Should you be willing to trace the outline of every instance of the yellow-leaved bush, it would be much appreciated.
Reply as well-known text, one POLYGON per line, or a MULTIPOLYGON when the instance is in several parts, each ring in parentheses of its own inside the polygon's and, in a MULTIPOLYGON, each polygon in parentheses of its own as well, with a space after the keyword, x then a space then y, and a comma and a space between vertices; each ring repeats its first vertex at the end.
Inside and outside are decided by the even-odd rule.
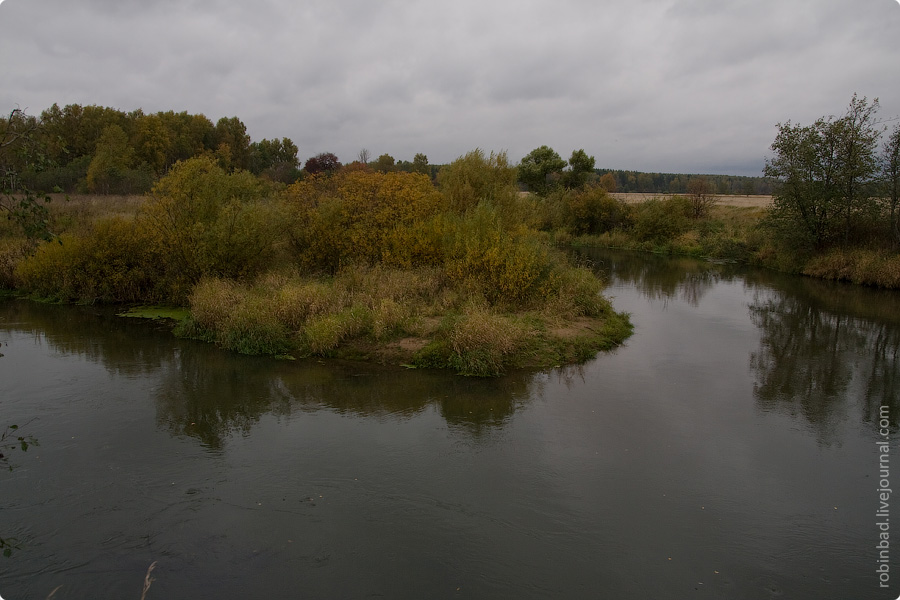
POLYGON ((17 283, 23 289, 43 297, 61 301, 81 301, 132 302, 161 300, 163 295, 158 286, 161 273, 158 257, 155 253, 152 237, 134 221, 120 218, 108 218, 97 222, 89 232, 81 236, 66 234, 53 241, 41 244, 31 256, 19 263, 16 273, 17 283))
POLYGON ((291 214, 291 240, 299 265, 306 270, 337 272, 343 267, 356 263, 374 264, 379 263, 406 268, 416 265, 438 264, 441 260, 440 227, 438 216, 445 207, 444 198, 434 187, 428 177, 420 174, 400 172, 383 173, 365 170, 349 170, 330 175, 315 176, 290 186, 285 193, 286 206, 291 214))
POLYGON ((534 295, 546 281, 552 270, 556 258, 538 233, 521 225, 504 225, 498 210, 487 204, 481 204, 464 214, 451 220, 446 239, 446 273, 452 281, 476 287, 492 303, 520 304, 534 295))
POLYGON ((257 275, 270 266, 284 232, 284 220, 279 213, 281 205, 267 198, 265 189, 257 178, 246 172, 226 173, 210 158, 195 158, 178 163, 154 186, 152 195, 135 219, 101 219, 85 233, 64 235, 39 247, 34 255, 19 263, 16 275, 19 286, 30 292, 63 300, 96 301, 185 302, 193 286, 204 276, 243 278, 257 275))

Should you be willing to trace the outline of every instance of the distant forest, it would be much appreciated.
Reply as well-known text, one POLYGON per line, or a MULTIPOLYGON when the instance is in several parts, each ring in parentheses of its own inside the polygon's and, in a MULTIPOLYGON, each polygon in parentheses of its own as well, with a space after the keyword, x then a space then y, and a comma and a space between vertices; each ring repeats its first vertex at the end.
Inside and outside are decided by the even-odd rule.
MULTIPOLYGON (((603 169, 595 169, 596 173, 601 177, 609 173, 615 178, 616 185, 614 192, 663 193, 681 194, 687 192, 688 182, 693 178, 699 176, 694 174, 650 173, 634 171, 603 169)), ((728 194, 737 195, 771 195, 773 191, 773 182, 765 177, 755 177, 707 174, 703 175, 718 195, 724 195, 728 194)))
MULTIPOLYGON (((222 118, 214 123, 204 115, 173 111, 145 113, 140 109, 129 112, 107 107, 71 104, 61 108, 56 103, 37 117, 16 109, 0 127, 4 139, 27 138, 29 143, 15 144, 15 150, 2 153, 0 168, 4 190, 27 189, 45 192, 116 194, 141 194, 149 192, 155 182, 179 161, 201 156, 212 157, 227 172, 244 170, 274 182, 289 184, 302 179, 308 174, 333 170, 342 166, 335 154, 325 152, 301 161, 298 148, 288 137, 252 141, 243 122, 237 117, 222 118)), ((692 174, 651 173, 593 168, 595 180, 612 192, 686 193, 692 174)), ((443 165, 430 164, 425 154, 416 154, 412 160, 398 160, 388 154, 370 157, 368 150, 362 149, 350 162, 363 162, 379 172, 420 172, 435 178, 443 165)), ((717 194, 771 194, 773 184, 765 178, 706 174, 706 179, 717 194)))

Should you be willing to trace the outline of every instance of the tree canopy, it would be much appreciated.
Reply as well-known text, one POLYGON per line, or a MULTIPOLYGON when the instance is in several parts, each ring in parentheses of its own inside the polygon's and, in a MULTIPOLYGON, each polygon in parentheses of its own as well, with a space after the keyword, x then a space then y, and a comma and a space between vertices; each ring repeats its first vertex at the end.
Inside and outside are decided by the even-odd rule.
POLYGON ((877 98, 871 102, 854 95, 846 112, 842 117, 821 117, 811 125, 803 126, 789 122, 778 125, 778 133, 771 147, 774 155, 766 161, 764 173, 776 182, 771 224, 785 236, 804 246, 820 249, 838 241, 846 245, 867 220, 877 218, 879 170, 877 146, 883 130, 874 119, 879 105, 877 98))
POLYGON ((560 176, 567 163, 549 146, 544 145, 533 150, 523 158, 518 167, 518 180, 531 190, 539 195, 545 195, 556 185, 560 176))

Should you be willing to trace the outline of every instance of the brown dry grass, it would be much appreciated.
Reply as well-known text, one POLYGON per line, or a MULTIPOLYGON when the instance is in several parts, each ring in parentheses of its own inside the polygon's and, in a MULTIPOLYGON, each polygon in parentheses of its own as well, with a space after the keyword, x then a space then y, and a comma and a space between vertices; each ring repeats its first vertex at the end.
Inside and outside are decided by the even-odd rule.
MULTIPOLYGON (((718 204, 727 206, 748 207, 764 208, 770 206, 772 202, 772 195, 717 195, 718 204)), ((676 195, 685 195, 683 194, 636 193, 629 193, 616 192, 609 194, 615 198, 621 200, 629 204, 637 204, 655 198, 669 198, 676 195)))

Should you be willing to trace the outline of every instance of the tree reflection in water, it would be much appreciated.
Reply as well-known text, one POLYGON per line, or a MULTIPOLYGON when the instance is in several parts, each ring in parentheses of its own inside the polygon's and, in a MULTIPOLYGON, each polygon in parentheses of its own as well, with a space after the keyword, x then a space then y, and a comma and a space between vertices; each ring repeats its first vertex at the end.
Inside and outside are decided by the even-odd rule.
POLYGON ((628 284, 633 286, 645 297, 651 300, 680 300, 697 308, 705 294, 720 282, 734 280, 736 267, 728 263, 704 261, 688 258, 622 251, 591 249, 579 249, 577 256, 601 275, 607 278, 614 277, 619 284, 628 284))
POLYGON ((158 424, 175 434, 197 438, 207 449, 220 450, 231 434, 247 434, 264 415, 287 416, 299 411, 331 410, 338 413, 380 418, 406 419, 433 406, 450 426, 464 434, 477 437, 503 425, 520 405, 539 392, 541 383, 530 373, 518 373, 491 380, 467 379, 443 372, 412 371, 370 364, 320 360, 276 361, 270 358, 249 357, 227 352, 208 344, 175 339, 167 326, 118 316, 114 307, 56 306, 24 301, 10 301, 0 304, 0 328, 29 333, 59 352, 103 365, 112 375, 130 377, 157 374, 159 383, 154 390, 158 424))
POLYGON ((751 368, 756 374, 755 396, 762 410, 780 410, 803 416, 816 431, 821 441, 828 441, 837 421, 848 416, 858 402, 862 420, 876 429, 881 406, 889 407, 892 426, 896 428, 900 420, 900 362, 900 299, 896 292, 886 292, 796 277, 790 278, 772 276, 759 284, 749 308, 752 321, 761 330, 760 348, 751 355, 751 368))
POLYGON ((195 437, 212 450, 221 448, 226 438, 234 432, 246 432, 264 415, 287 416, 300 411, 330 410, 338 413, 376 418, 407 419, 434 406, 450 426, 475 437, 506 422, 518 404, 530 398, 534 390, 533 374, 521 373, 493 380, 473 380, 442 373, 399 370, 393 367, 333 361, 276 362, 270 359, 240 356, 207 346, 198 345, 180 353, 173 368, 169 369, 157 398, 158 420, 176 434, 195 437))
POLYGON ((760 409, 766 411, 779 410, 801 418, 813 428, 821 442, 832 441, 836 422, 858 411, 863 422, 877 429, 882 405, 889 407, 891 424, 896 429, 900 423, 900 292, 879 290, 721 263, 619 251, 584 249, 578 254, 617 285, 631 285, 642 295, 650 300, 680 301, 697 308, 705 295, 717 284, 740 280, 751 295, 748 307, 751 321, 760 331, 759 348, 751 352, 748 363, 755 378, 754 395, 760 409))

